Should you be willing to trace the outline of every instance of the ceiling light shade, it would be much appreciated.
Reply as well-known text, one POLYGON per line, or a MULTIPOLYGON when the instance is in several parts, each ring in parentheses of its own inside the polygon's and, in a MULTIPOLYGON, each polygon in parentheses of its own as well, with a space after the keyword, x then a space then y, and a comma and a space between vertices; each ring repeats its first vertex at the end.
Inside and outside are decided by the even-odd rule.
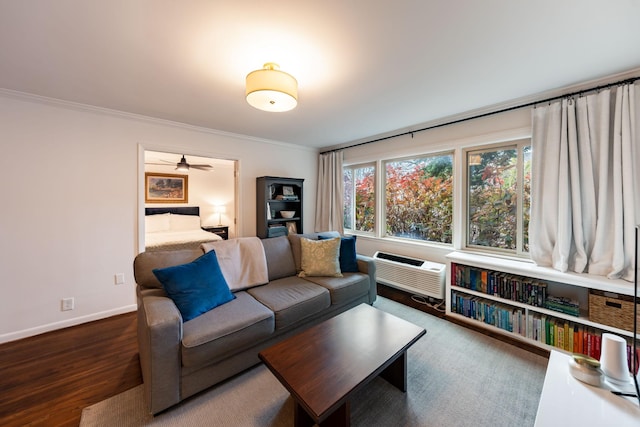
POLYGON ((296 107, 298 94, 298 85, 296 79, 289 74, 279 70, 278 64, 274 63, 265 63, 263 69, 254 71, 250 73, 246 76, 246 98, 248 103, 252 106, 258 109, 271 112, 281 112, 288 111, 296 107))

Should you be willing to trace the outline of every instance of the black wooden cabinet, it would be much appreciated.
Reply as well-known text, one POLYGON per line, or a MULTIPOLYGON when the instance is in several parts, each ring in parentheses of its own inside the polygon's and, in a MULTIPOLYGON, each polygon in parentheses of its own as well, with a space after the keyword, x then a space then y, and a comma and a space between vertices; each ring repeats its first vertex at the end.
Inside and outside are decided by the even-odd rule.
POLYGON ((262 238, 273 237, 294 233, 303 233, 303 179, 276 177, 266 176, 257 178, 256 183, 257 207, 257 215, 256 232, 258 237, 262 238), (284 212, 293 212, 293 216, 287 219, 284 212))

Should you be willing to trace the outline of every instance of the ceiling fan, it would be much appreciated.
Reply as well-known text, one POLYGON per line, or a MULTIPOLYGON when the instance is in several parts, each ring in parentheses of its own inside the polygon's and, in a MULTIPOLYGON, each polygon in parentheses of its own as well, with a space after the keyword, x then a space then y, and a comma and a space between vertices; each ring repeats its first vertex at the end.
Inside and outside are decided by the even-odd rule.
MULTIPOLYGON (((175 163, 176 167, 175 170, 182 171, 187 171, 192 168, 193 169, 201 170, 206 171, 213 171, 213 166, 206 164, 191 164, 187 162, 185 157, 183 154, 181 160, 177 163, 175 163)), ((145 163, 147 164, 168 166, 168 164, 175 164, 172 162, 160 159, 161 161, 166 163, 145 163)))

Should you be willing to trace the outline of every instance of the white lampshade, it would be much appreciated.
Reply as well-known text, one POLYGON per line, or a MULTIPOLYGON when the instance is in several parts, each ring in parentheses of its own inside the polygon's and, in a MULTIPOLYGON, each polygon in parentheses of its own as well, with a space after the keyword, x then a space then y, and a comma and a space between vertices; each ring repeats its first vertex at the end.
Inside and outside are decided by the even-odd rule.
POLYGON ((258 109, 271 112, 281 112, 288 111, 296 107, 298 94, 298 85, 296 79, 289 74, 279 70, 278 64, 272 63, 265 63, 263 69, 254 71, 250 73, 246 76, 246 98, 248 103, 252 106, 258 109))
POLYGON ((222 225, 221 216, 222 214, 226 212, 226 206, 224 205, 214 205, 213 211, 218 214, 218 225, 222 225))
POLYGON ((474 166, 481 165, 481 155, 479 154, 471 154, 469 155, 468 164, 470 166, 474 166))

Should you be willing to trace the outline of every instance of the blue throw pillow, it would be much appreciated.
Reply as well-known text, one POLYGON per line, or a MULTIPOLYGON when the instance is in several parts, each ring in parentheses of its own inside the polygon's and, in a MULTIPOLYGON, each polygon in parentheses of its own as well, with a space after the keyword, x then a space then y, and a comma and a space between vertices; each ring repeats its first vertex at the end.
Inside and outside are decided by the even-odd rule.
POLYGON ((215 251, 212 250, 190 263, 159 269, 151 270, 163 286, 167 294, 174 302, 182 315, 184 321, 190 320, 216 307, 234 299, 235 295, 231 292, 220 268, 215 251))
MULTIPOLYGON (((356 257, 356 235, 346 237, 341 237, 341 241, 339 259, 341 272, 359 272, 356 257)), ((324 240, 336 237, 334 236, 327 236, 319 235, 318 238, 320 240, 324 240)))

